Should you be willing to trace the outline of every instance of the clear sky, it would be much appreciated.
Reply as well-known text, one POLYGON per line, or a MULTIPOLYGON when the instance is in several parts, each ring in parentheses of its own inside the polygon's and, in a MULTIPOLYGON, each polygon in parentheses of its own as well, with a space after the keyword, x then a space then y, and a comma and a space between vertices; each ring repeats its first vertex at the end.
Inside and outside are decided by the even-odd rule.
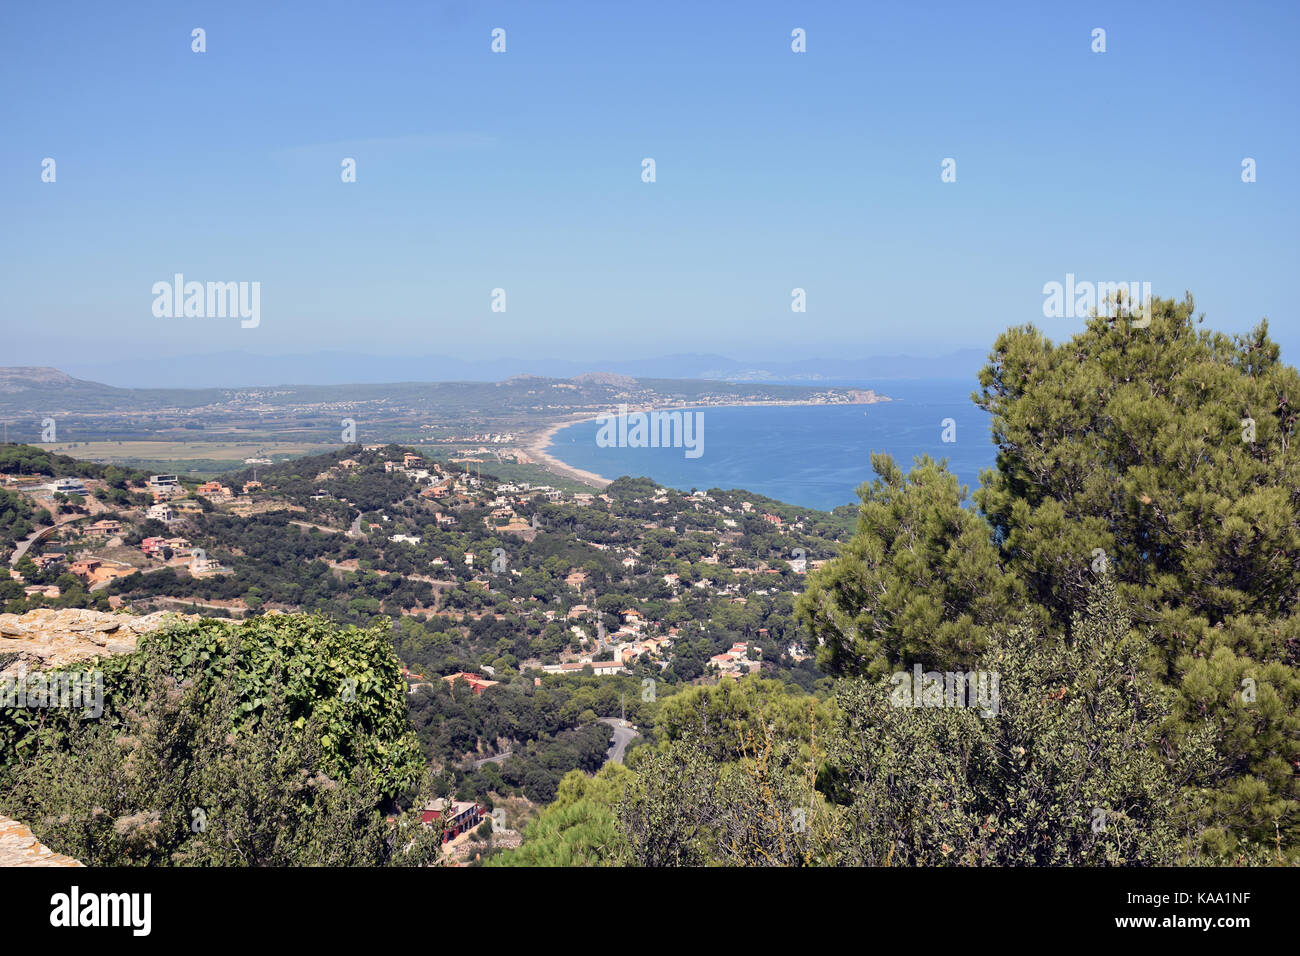
POLYGON ((5 3, 0 14, 0 273, 4 296, 0 366, 239 350, 267 354, 354 350, 370 353, 607 357, 714 351, 744 359, 985 349, 1003 327, 1033 320, 1063 339, 1082 322, 1042 318, 1043 284, 1054 280, 1149 281, 1157 295, 1193 293, 1210 326, 1239 332, 1267 314, 1290 362, 1300 361, 1300 316, 1297 312, 1300 3, 701 2, 112 3, 5 3), (150 287, 180 271, 188 280, 261 282, 261 325, 244 330, 235 319, 156 319, 150 287), (341 183, 342 158, 356 158, 357 183, 341 183), (791 313, 792 288, 806 289, 808 312, 791 313), (1242 158, 1256 159, 1258 182, 1241 182, 1242 158), (506 289, 507 312, 490 311, 492 288, 506 289), (941 161, 956 159, 957 182, 941 183, 941 161), (491 30, 506 29, 506 53, 491 52, 491 30), (791 52, 793 28, 806 30, 807 53, 791 52), (642 158, 655 159, 657 182, 642 183, 642 158), (206 30, 206 53, 191 52, 194 27, 206 30), (41 182, 43 158, 56 160, 56 182, 41 182), (1106 29, 1106 53, 1091 52, 1096 27, 1106 29))

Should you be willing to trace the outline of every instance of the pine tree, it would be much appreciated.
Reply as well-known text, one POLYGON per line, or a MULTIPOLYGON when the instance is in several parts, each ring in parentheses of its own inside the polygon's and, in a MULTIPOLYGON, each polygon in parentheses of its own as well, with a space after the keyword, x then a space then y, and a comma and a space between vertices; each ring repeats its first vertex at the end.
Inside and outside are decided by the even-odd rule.
POLYGON ((1283 363, 1264 322, 1242 337, 1199 330, 1191 298, 1155 301, 1146 328, 1127 316, 1092 318, 1083 332, 1056 346, 1032 325, 1010 329, 997 339, 973 400, 990 414, 997 461, 972 497, 979 510, 963 509, 954 478, 926 459, 905 479, 891 461, 872 461, 881 480, 863 488, 858 532, 841 556, 811 577, 798 611, 822 644, 821 661, 836 675, 879 675, 914 661, 943 669, 966 661, 997 634, 1021 625, 1063 632, 1100 578, 1109 576, 1143 643, 1143 666, 1175 695, 1162 725, 1162 747, 1195 751, 1208 723, 1214 730, 1216 758, 1201 777, 1202 845, 1187 851, 1229 860, 1256 860, 1266 847, 1284 858, 1300 855, 1300 522, 1300 373, 1283 363))

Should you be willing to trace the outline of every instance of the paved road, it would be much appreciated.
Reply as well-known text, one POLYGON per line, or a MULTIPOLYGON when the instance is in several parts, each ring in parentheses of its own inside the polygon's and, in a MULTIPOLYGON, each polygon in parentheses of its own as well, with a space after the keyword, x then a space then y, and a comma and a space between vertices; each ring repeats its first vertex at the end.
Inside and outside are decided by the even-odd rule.
POLYGON ((601 718, 599 721, 608 725, 613 729, 613 742, 606 756, 606 763, 613 761, 622 764, 627 745, 631 740, 639 735, 639 731, 616 718, 601 718))
MULTIPOLYGON (((626 726, 617 718, 601 718, 600 722, 607 724, 612 728, 613 736, 613 743, 606 755, 606 763, 611 761, 619 763, 623 762, 627 745, 631 740, 639 735, 639 731, 630 726, 626 726)), ((477 769, 489 763, 502 763, 512 755, 512 751, 507 751, 495 756, 479 759, 472 761, 472 766, 477 769)))
POLYGON ((320 531, 333 534, 341 533, 341 529, 335 528, 300 520, 292 520, 288 523, 301 527, 308 528, 314 528, 320 531))
POLYGON ((90 515, 78 515, 59 521, 53 526, 35 530, 25 539, 18 544, 10 562, 11 566, 16 566, 18 562, 38 539, 51 534, 66 525, 79 521, 89 519, 90 515))

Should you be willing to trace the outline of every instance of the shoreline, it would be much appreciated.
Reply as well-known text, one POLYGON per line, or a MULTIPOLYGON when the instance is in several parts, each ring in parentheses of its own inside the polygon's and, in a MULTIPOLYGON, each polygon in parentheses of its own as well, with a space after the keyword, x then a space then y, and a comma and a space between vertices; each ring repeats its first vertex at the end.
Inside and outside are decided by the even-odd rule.
MULTIPOLYGON (((570 426, 587 422, 597 421, 612 412, 603 412, 596 414, 582 414, 550 423, 524 437, 519 446, 533 458, 535 463, 556 476, 576 481, 602 490, 612 483, 612 479, 590 471, 572 466, 555 457, 547 449, 559 431, 570 426)), ((878 396, 876 401, 841 403, 798 401, 760 401, 733 403, 722 405, 700 405, 654 406, 643 408, 628 406, 628 412, 703 410, 713 408, 778 407, 800 407, 821 405, 834 406, 852 404, 857 406, 896 401, 888 396, 878 396)))
POLYGON ((558 421, 545 426, 540 430, 526 437, 520 444, 524 451, 533 458, 534 462, 552 474, 603 490, 612 480, 593 472, 571 466, 557 458, 546 450, 557 433, 564 428, 587 421, 596 421, 600 416, 585 416, 558 421))

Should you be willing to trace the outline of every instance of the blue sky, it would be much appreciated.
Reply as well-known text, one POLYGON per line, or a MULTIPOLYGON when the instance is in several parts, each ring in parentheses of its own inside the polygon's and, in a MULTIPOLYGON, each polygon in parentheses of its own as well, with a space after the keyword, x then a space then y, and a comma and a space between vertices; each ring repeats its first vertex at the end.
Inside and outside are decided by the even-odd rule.
POLYGON ((1292 166, 1300 150, 1300 5, 1293 3, 530 3, 417 3, 7 4, 0 13, 0 278, 5 292, 3 364, 82 363, 150 352, 162 357, 237 349, 266 355, 340 350, 392 355, 632 357, 691 352, 781 358, 986 348, 1004 327, 1034 320, 1059 340, 1081 327, 1080 320, 1042 318, 1042 284, 1053 280, 1150 281, 1157 295, 1193 293, 1210 326, 1241 332, 1266 315, 1292 364, 1300 351, 1294 277, 1300 264, 1300 189, 1292 166), (180 271, 187 279, 261 282, 262 324, 243 330, 236 319, 155 319, 150 288, 180 271), (808 313, 790 312, 791 288, 807 289, 808 313), (340 182, 342 158, 357 159, 357 183, 340 182), (1242 157, 1258 161, 1258 182, 1241 182, 1242 157), (790 52, 792 28, 807 30, 807 53, 790 52), (957 160, 957 183, 940 182, 940 161, 957 160), (192 28, 206 29, 207 53, 191 53, 192 28), (489 51, 494 27, 506 29, 507 53, 489 51), (57 182, 41 183, 42 158, 56 159, 57 182), (490 292, 506 289, 507 312, 490 312, 490 292), (657 182, 641 182, 642 158, 656 159, 657 182), (1091 52, 1093 28, 1106 29, 1107 53, 1091 52))

